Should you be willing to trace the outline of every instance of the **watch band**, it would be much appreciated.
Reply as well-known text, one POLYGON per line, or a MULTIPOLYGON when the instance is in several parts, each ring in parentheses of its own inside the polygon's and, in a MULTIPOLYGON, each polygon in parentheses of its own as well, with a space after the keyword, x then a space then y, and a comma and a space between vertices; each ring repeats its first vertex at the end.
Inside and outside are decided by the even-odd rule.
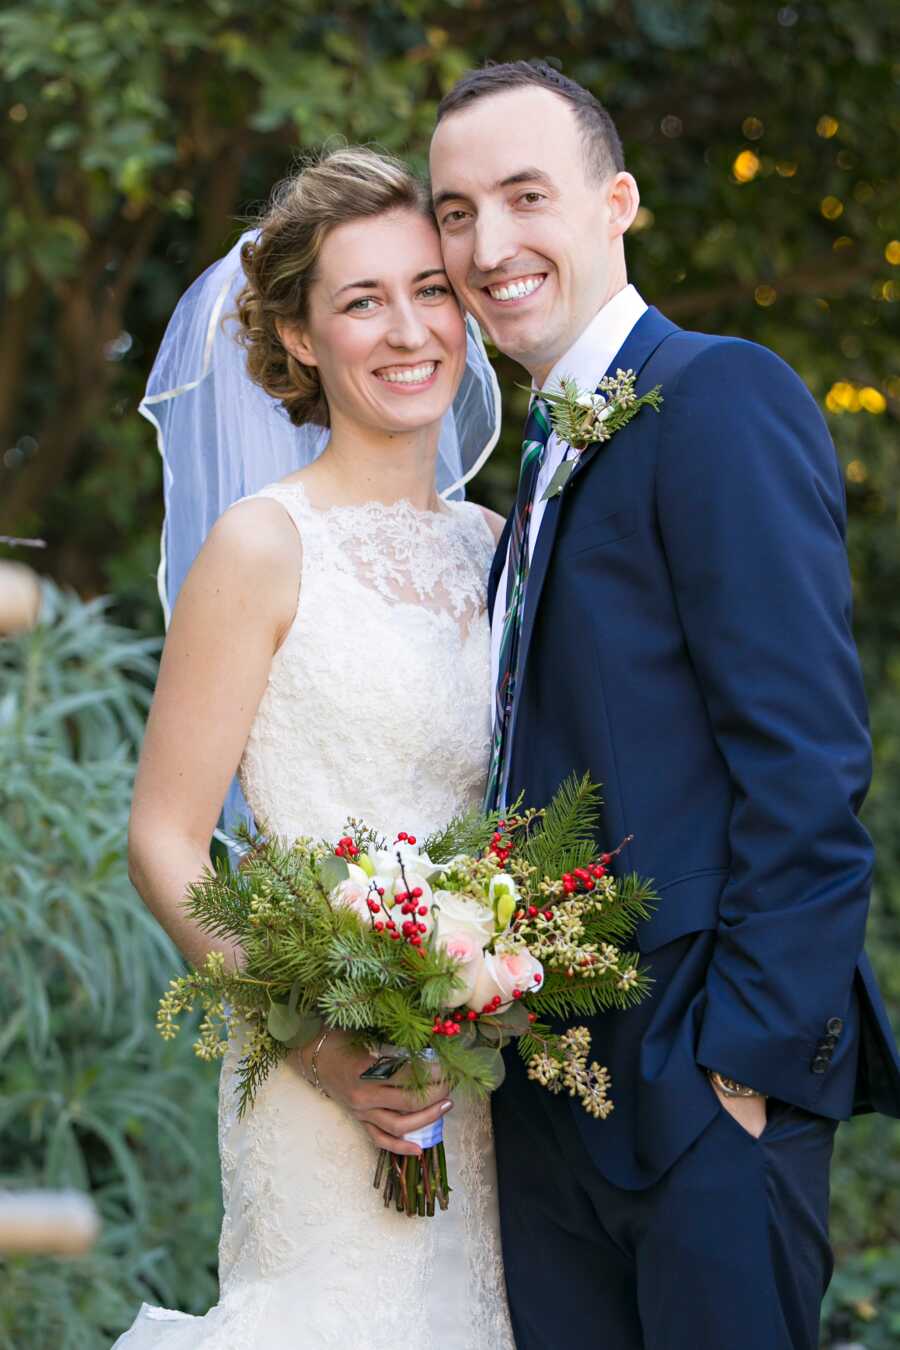
POLYGON ((765 1094, 725 1076, 717 1071, 709 1070, 708 1075, 711 1082, 725 1096, 735 1098, 766 1098, 765 1094))

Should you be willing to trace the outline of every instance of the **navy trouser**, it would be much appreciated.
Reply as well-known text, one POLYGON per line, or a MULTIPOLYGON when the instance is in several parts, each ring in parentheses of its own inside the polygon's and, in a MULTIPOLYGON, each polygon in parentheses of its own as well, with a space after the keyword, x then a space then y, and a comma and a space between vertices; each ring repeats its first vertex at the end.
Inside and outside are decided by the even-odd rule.
POLYGON ((818 1350, 820 1305, 833 1269, 827 1228, 830 1160, 836 1123, 771 1100, 767 1128, 757 1141, 723 1109, 658 1183, 633 1192, 613 1186, 594 1168, 573 1119, 570 1100, 526 1082, 517 1054, 507 1056, 510 1080, 493 1098, 505 1269, 517 1350, 678 1350, 818 1350))

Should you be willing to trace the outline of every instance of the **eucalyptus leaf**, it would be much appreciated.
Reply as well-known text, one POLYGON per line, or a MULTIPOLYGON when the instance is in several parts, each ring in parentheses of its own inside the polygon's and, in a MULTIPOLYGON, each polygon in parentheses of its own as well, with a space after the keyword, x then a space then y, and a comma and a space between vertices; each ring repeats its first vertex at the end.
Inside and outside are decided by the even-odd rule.
POLYGON ((293 1011, 285 1004, 273 1002, 270 1007, 267 1020, 267 1029, 274 1039, 283 1043, 287 1043, 297 1036, 301 1028, 303 1019, 295 1010, 293 1011))
POLYGON ((499 1051, 484 1047, 477 1047, 468 1052, 471 1057, 477 1059, 481 1073, 478 1075, 486 1080, 491 1091, 496 1090, 504 1081, 506 1074, 506 1069, 502 1056, 499 1051))
POLYGON ((328 855, 318 863, 318 875, 323 888, 329 893, 338 885, 349 877, 349 868, 345 860, 334 855, 328 855))
POLYGON ((528 1032, 530 1025, 527 1009, 522 1002, 517 1001, 501 1012, 494 1015, 490 1020, 495 1022, 507 1036, 519 1036, 528 1032))
POLYGON ((321 1031, 323 1024, 322 1018, 316 1014, 299 1014, 295 1012, 295 1016, 299 1018, 299 1027, 289 1039, 284 1039, 282 1043, 289 1049, 300 1048, 310 1043, 321 1031))
POLYGON ((559 465, 545 491, 541 500, 546 501, 561 494, 573 471, 577 460, 569 459, 559 465))
POLYGON ((502 1047, 504 1040, 504 1030, 497 1022, 483 1017, 478 1024, 478 1035, 480 1040, 484 1045, 502 1047))

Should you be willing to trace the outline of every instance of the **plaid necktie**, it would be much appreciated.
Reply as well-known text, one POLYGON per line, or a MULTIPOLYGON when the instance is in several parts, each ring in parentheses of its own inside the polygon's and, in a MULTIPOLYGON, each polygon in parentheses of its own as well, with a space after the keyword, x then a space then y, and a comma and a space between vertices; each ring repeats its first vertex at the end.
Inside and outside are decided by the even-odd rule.
POLYGON ((485 797, 485 810, 496 809, 504 804, 509 772, 509 733, 511 713, 515 694, 515 683, 526 586, 530 565, 529 530, 536 484, 552 429, 546 403, 534 396, 525 426, 519 479, 508 549, 506 603, 500 646, 494 723, 489 774, 485 797))

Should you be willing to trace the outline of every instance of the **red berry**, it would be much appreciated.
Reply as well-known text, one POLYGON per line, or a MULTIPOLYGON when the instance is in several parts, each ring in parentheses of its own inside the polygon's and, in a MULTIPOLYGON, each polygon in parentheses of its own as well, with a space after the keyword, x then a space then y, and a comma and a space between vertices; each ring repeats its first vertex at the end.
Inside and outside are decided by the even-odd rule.
POLYGON ((419 934, 413 934, 409 940, 411 945, 415 947, 421 947, 422 939, 419 934))
POLYGON ((534 977, 534 981, 535 985, 539 985, 542 981, 543 977, 540 973, 536 973, 534 977))
POLYGON ((530 1023, 534 1023, 537 1019, 537 1015, 533 1012, 528 1012, 528 1019, 530 1023))
POLYGON ((548 909, 543 911, 544 918, 548 920, 552 919, 552 910, 548 909))
POLYGON ((382 907, 374 900, 370 899, 367 903, 371 913, 379 913, 382 907))
POLYGON ((412 897, 416 899, 420 899, 423 894, 422 888, 417 886, 418 887, 414 887, 411 893, 412 897))
POLYGON ((482 1009, 482 1013, 486 1015, 491 1013, 493 1010, 493 1003, 486 1003, 482 1009))
POLYGON ((529 917, 533 918, 537 916, 538 912, 537 907, 532 905, 528 907, 528 913, 529 917))
POLYGON ((377 894, 382 898, 385 894, 385 890, 382 886, 377 888, 377 894))
POLYGON ((426 924, 420 923, 418 926, 418 930, 420 934, 426 934, 428 930, 426 924))
POLYGON ((414 846, 416 843, 416 837, 413 835, 406 836, 408 844, 414 846))
POLYGON ((392 931, 390 935, 392 940, 398 941, 401 940, 401 936, 397 931, 392 931))
POLYGON ((462 1022, 464 1014, 460 1011, 456 1011, 453 1015, 454 1022, 462 1022))
POLYGON ((522 991, 517 988, 513 990, 512 996, 514 1000, 518 1000, 522 998, 522 991))
POLYGON ((466 1014, 467 1020, 471 1022, 477 1020, 478 1013, 474 1010, 470 1009, 466 1014))
POLYGON ((498 823, 499 829, 505 829, 507 825, 506 820, 500 820, 498 823))
POLYGON ((379 933, 384 931, 385 927, 384 922, 376 921, 374 925, 374 930, 379 933))
POLYGON ((424 905, 417 908, 417 912, 419 916, 424 917, 428 914, 428 907, 424 905))
POLYGON ((404 841, 408 841, 408 836, 405 831, 399 833, 397 837, 397 842, 404 841))
POLYGON ((604 853, 600 855, 600 862, 605 865, 608 865, 612 860, 612 855, 608 853, 604 853))

